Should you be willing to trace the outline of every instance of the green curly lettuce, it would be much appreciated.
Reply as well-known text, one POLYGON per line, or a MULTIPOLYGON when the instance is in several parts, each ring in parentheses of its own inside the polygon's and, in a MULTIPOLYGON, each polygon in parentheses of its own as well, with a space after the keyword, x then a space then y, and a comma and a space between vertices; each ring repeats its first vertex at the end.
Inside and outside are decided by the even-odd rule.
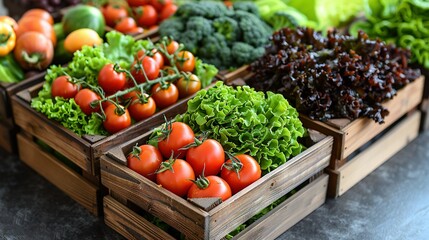
POLYGON ((303 146, 298 142, 298 138, 303 137, 305 131, 299 118, 296 109, 289 105, 288 101, 280 94, 258 92, 248 86, 244 86, 235 88, 225 85, 221 82, 217 82, 214 87, 198 92, 196 96, 188 102, 188 108, 186 113, 177 116, 175 120, 187 123, 196 133, 207 132, 209 137, 217 140, 221 143, 225 150, 234 153, 245 153, 254 157, 259 163, 264 173, 271 171, 287 161, 290 157, 298 155, 303 149, 303 146))

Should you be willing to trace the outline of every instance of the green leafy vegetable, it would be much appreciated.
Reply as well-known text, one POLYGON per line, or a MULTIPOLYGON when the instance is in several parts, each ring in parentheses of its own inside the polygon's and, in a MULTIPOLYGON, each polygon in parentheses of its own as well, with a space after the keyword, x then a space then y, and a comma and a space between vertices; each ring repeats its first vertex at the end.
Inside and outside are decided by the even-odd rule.
POLYGON ((290 157, 295 156, 303 150, 303 146, 297 140, 304 135, 305 131, 299 118, 296 109, 290 106, 282 95, 269 92, 266 95, 262 92, 258 92, 247 86, 239 87, 235 88, 225 85, 221 82, 217 82, 215 86, 207 90, 200 91, 193 99, 188 102, 188 108, 187 112, 176 117, 176 120, 187 123, 197 133, 208 131, 209 137, 218 140, 226 150, 235 153, 246 153, 256 158, 261 166, 261 168, 265 173, 274 169, 287 161, 290 157))

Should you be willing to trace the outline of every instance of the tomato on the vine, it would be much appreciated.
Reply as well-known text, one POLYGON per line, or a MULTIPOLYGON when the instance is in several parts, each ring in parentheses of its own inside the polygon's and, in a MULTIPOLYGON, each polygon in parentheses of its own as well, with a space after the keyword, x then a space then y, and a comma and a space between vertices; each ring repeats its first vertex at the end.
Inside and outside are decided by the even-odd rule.
POLYGON ((157 24, 158 18, 158 14, 155 8, 151 5, 143 5, 145 6, 138 7, 133 10, 136 12, 136 17, 138 24, 138 25, 143 27, 148 28, 152 26, 157 24))
POLYGON ((113 27, 123 18, 128 17, 128 13, 126 9, 124 7, 117 5, 113 4, 109 4, 105 6, 102 12, 105 19, 107 25, 111 27, 113 27))
POLYGON ((132 65, 130 70, 132 75, 137 82, 140 83, 146 82, 146 76, 148 80, 152 80, 158 78, 159 72, 160 70, 158 64, 153 58, 146 56, 145 56, 141 59, 135 60, 132 65))
POLYGON ((156 182, 166 189, 181 197, 185 197, 187 194, 189 189, 193 184, 192 180, 195 180, 195 175, 191 166, 185 161, 181 159, 173 159, 165 161, 161 164, 161 168, 157 171, 156 182))
POLYGON ((56 96, 62 97, 66 99, 74 98, 77 93, 78 93, 79 87, 75 84, 69 81, 69 77, 67 76, 58 76, 52 83, 51 89, 51 93, 52 97, 58 97, 56 96))
POLYGON ((179 93, 179 97, 182 98, 193 95, 195 93, 201 89, 201 82, 197 75, 191 74, 188 76, 182 77, 174 84, 177 86, 179 93))
POLYGON ((252 157, 246 154, 239 154, 234 157, 237 158, 232 160, 230 159, 226 161, 221 171, 221 176, 230 186, 232 190, 233 194, 238 192, 249 185, 257 180, 261 177, 261 171, 260 166, 256 160, 252 157))
MULTIPOLYGON (((150 55, 150 57, 154 59, 158 64, 159 69, 162 69, 164 66, 164 59, 161 53, 156 49, 152 49, 150 55)), ((145 51, 143 50, 141 50, 137 52, 137 59, 143 59, 146 55, 145 51)))
POLYGON ((79 92, 75 95, 74 99, 76 103, 80 108, 86 115, 90 115, 91 113, 99 111, 99 105, 97 105, 93 108, 92 106, 91 108, 91 103, 95 101, 101 100, 100 96, 96 93, 89 89, 85 88, 78 91, 79 92))
POLYGON ((178 8, 178 6, 173 3, 169 3, 171 4, 166 4, 162 10, 161 11, 159 15, 159 20, 162 21, 169 18, 174 15, 178 8))
POLYGON ((104 66, 100 71, 98 77, 98 82, 99 84, 106 93, 107 94, 112 94, 120 90, 124 89, 127 83, 127 78, 125 73, 123 72, 116 72, 114 68, 114 64, 110 63, 104 66))
POLYGON ((114 27, 115 29, 116 30, 122 33, 130 33, 134 31, 137 28, 137 24, 133 17, 124 17, 117 22, 114 27))
POLYGON ((161 12, 164 7, 169 4, 172 4, 172 0, 151 0, 150 3, 154 8, 157 12, 161 12))
POLYGON ((172 105, 177 102, 179 97, 179 93, 177 87, 173 84, 167 84, 167 87, 165 88, 162 87, 161 84, 157 83, 151 88, 152 98, 155 100, 156 104, 160 109, 165 108, 172 105))
POLYGON ((131 118, 128 110, 123 107, 124 106, 118 106, 121 108, 117 110, 117 106, 113 105, 109 105, 104 111, 106 117, 103 123, 104 128, 110 133, 113 134, 122 130, 130 126, 131 124, 131 118))
POLYGON ((166 49, 168 53, 168 54, 172 55, 173 54, 178 50, 180 46, 178 42, 173 40, 172 39, 168 45, 167 45, 166 49))
POLYGON ((186 123, 178 122, 170 123, 166 123, 165 135, 158 143, 158 147, 162 155, 166 158, 172 157, 182 158, 186 156, 187 150, 181 149, 187 145, 194 142, 195 135, 193 131, 186 123))
POLYGON ((128 108, 129 111, 132 118, 137 121, 140 121, 149 117, 153 115, 156 111, 156 106, 155 102, 152 97, 149 97, 149 96, 145 94, 145 102, 142 103, 137 95, 139 93, 136 91, 132 91, 131 93, 126 96, 130 97, 131 95, 131 101, 132 101, 128 108))
POLYGON ((232 195, 231 189, 227 182, 223 179, 217 176, 208 176, 206 177, 202 176, 197 178, 197 179, 192 185, 188 191, 187 198, 208 198, 217 197, 224 201, 231 197, 232 195))
POLYGON ((134 147, 132 152, 127 157, 127 166, 131 169, 144 176, 152 181, 156 181, 156 172, 163 160, 162 156, 158 149, 154 146, 145 144, 146 145, 136 146, 134 147))
POLYGON ((197 176, 201 175, 204 172, 205 175, 217 175, 220 171, 225 161, 225 155, 224 150, 222 146, 218 141, 211 139, 206 139, 202 141, 196 140, 195 142, 196 146, 189 148, 186 154, 186 160, 193 168, 196 175, 197 176))
POLYGON ((176 66, 180 71, 189 72, 193 72, 195 65, 196 60, 194 56, 191 52, 187 51, 181 51, 177 54, 176 61, 176 66))

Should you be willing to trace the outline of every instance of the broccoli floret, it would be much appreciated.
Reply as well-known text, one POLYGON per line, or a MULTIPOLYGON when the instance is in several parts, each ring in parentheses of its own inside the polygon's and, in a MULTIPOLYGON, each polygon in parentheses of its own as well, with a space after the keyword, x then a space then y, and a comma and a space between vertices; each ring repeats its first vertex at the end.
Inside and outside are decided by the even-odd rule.
POLYGON ((173 17, 162 21, 162 22, 159 26, 159 32, 161 36, 168 36, 173 38, 174 39, 180 39, 182 33, 185 29, 185 25, 183 19, 177 17, 173 17))
POLYGON ((263 46, 268 42, 269 38, 272 34, 273 31, 270 26, 263 21, 257 16, 253 14, 244 11, 238 10, 235 15, 240 28, 242 32, 242 41, 251 45, 255 47, 259 47, 263 46))
POLYGON ((228 16, 232 14, 232 11, 225 6, 226 5, 221 2, 207 1, 204 1, 200 2, 194 2, 186 3, 180 6, 175 13, 175 16, 179 16, 181 17, 188 18, 194 16, 200 16, 209 19, 213 19, 217 18, 221 16, 228 16))
POLYGON ((231 50, 232 58, 234 61, 234 65, 240 66, 243 65, 248 64, 256 60, 261 57, 264 53, 265 51, 264 47, 260 47, 256 48, 246 43, 242 42, 235 42, 232 47, 231 50))
POLYGON ((255 3, 248 1, 240 1, 238 2, 234 2, 232 7, 235 11, 239 10, 248 12, 253 14, 259 17, 259 11, 255 3))
POLYGON ((203 39, 202 44, 198 50, 198 55, 204 62, 215 65, 219 69, 225 69, 230 67, 231 61, 231 50, 228 46, 225 37, 219 33, 215 33, 203 39))
POLYGON ((197 16, 193 17, 191 17, 187 20, 186 25, 186 33, 191 32, 195 32, 196 41, 199 41, 205 37, 212 34, 213 32, 212 24, 211 20, 209 20, 203 17, 197 16))
POLYGON ((182 43, 187 50, 195 54, 197 51, 199 42, 197 39, 197 33, 192 31, 187 31, 182 34, 180 39, 176 39, 181 43, 182 43))
POLYGON ((239 39, 241 34, 241 31, 237 22, 235 19, 228 17, 222 17, 215 19, 213 22, 213 26, 215 29, 215 31, 223 35, 227 41, 232 42, 233 42, 239 39))

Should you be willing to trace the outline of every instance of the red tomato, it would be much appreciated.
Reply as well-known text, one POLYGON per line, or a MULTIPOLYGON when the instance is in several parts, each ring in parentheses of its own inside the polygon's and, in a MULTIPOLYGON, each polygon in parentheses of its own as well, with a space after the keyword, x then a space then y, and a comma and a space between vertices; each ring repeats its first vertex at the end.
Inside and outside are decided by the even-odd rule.
POLYGON ((187 195, 189 189, 193 184, 192 180, 195 180, 195 175, 193 171, 191 166, 185 161, 181 159, 176 159, 172 161, 174 162, 168 161, 163 162, 171 166, 168 168, 161 168, 158 172, 156 176, 156 182, 166 189, 181 197, 183 197, 187 195))
POLYGON ((54 48, 51 41, 45 36, 41 33, 32 31, 21 34, 23 35, 17 39, 14 50, 14 54, 15 58, 20 65, 24 70, 42 70, 47 68, 51 63, 53 59, 54 53, 54 48))
POLYGON ((115 26, 115 30, 116 30, 122 33, 129 33, 133 31, 137 28, 137 24, 133 17, 125 17, 121 19, 120 19, 115 26))
POLYGON ((153 115, 156 111, 156 106, 155 102, 152 97, 146 96, 146 100, 148 100, 144 103, 141 103, 138 97, 137 98, 137 93, 138 92, 135 91, 131 92, 135 94, 132 98, 133 102, 129 105, 128 109, 132 118, 137 121, 140 121, 149 117, 153 115))
POLYGON ((165 6, 169 4, 172 4, 172 0, 151 0, 150 3, 154 8, 157 12, 161 12, 164 7, 165 6))
POLYGON ((176 66, 180 71, 189 72, 193 72, 195 65, 195 61, 196 61, 194 56, 191 52, 187 51, 181 51, 177 54, 176 61, 176 66))
POLYGON ((107 94, 112 94, 120 90, 124 89, 127 83, 126 73, 122 72, 116 72, 114 69, 114 64, 110 63, 111 64, 106 64, 100 71, 98 75, 98 82, 99 84, 107 94))
POLYGON ((145 5, 150 4, 150 0, 127 0, 128 5, 131 7, 136 7, 145 5))
POLYGON ((27 10, 22 16, 21 19, 23 18, 30 17, 34 17, 42 19, 46 21, 51 25, 55 24, 54 23, 54 20, 51 14, 47 11, 43 9, 34 8, 34 9, 27 10))
POLYGON ((179 48, 179 43, 176 41, 173 40, 168 44, 166 49, 169 54, 171 55, 175 53, 179 48))
POLYGON ((127 109, 125 109, 121 106, 120 106, 124 112, 123 114, 119 115, 115 105, 110 105, 104 110, 106 118, 103 123, 104 128, 110 133, 113 134, 122 130, 130 126, 131 124, 131 118, 129 113, 127 109))
POLYGON ((133 152, 128 155, 127 160, 127 166, 131 169, 142 175, 150 180, 155 182, 156 178, 156 172, 163 160, 162 156, 158 149, 151 145, 142 145, 138 147, 134 147, 133 152))
POLYGON ((165 5, 163 9, 161 11, 159 15, 159 18, 160 22, 164 20, 169 18, 174 15, 178 8, 174 3, 170 3, 170 4, 165 5))
POLYGON ((151 90, 152 96, 158 108, 162 109, 172 105, 178 101, 179 95, 177 87, 173 84, 168 84, 168 87, 164 90, 159 83, 153 86, 151 90))
POLYGON ((146 6, 139 7, 135 9, 137 22, 138 22, 138 25, 143 27, 148 28, 152 26, 157 24, 158 19, 158 15, 154 7, 150 5, 144 5, 146 6))
POLYGON ((225 161, 225 155, 224 150, 222 146, 218 141, 211 139, 206 139, 199 145, 195 147, 189 148, 186 154, 186 161, 191 165, 195 172, 196 176, 202 175, 204 170, 204 175, 217 175, 220 171, 225 161))
POLYGON ((206 177, 197 178, 196 182, 194 182, 188 191, 187 198, 206 198, 217 197, 224 201, 231 197, 232 195, 231 189, 227 182, 221 178, 217 176, 210 176, 206 177))
POLYGON ((197 75, 192 74, 188 77, 183 77, 178 80, 175 84, 177 86, 179 93, 179 97, 182 98, 193 95, 195 93, 201 89, 201 82, 197 75))
MULTIPOLYGON (((159 69, 162 69, 164 66, 164 59, 161 53, 156 50, 158 49, 152 49, 150 57, 154 59, 158 64, 159 69)), ((137 54, 137 59, 143 59, 146 55, 145 51, 143 50, 139 50, 137 54)))
POLYGON ((166 130, 170 132, 165 138, 158 142, 158 147, 162 155, 166 158, 170 158, 171 156, 179 158, 185 157, 187 150, 178 150, 189 144, 194 142, 194 138, 195 136, 193 131, 187 124, 180 122, 174 122, 170 124, 172 125, 166 124, 168 125, 166 130))
POLYGON ((56 96, 62 97, 66 99, 74 98, 76 94, 77 94, 79 89, 78 86, 73 83, 69 82, 69 77, 67 76, 61 76, 57 78, 52 82, 51 91, 52 98, 53 97, 58 97, 56 96))
POLYGON ((123 18, 128 17, 128 14, 126 9, 118 5, 113 5, 109 4, 105 6, 102 12, 104 16, 106 23, 108 26, 113 27, 123 18))
POLYGON ((96 94, 96 93, 89 89, 82 89, 75 95, 74 99, 76 103, 86 115, 90 115, 92 112, 96 112, 100 109, 98 104, 95 108, 92 108, 90 104, 95 101, 100 100, 101 100, 100 96, 96 94))
POLYGON ((232 167, 232 162, 229 158, 226 162, 224 166, 221 171, 221 177, 226 181, 227 181, 231 188, 233 195, 257 180, 261 177, 261 171, 260 166, 256 160, 252 157, 248 155, 244 154, 240 154, 235 156, 241 163, 242 167, 234 165, 238 167, 232 167))
MULTIPOLYGON (((53 26, 50 24, 45 20, 40 18, 29 16, 28 17, 22 18, 18 21, 18 29, 16 33, 16 39, 19 40, 20 36, 24 35, 25 33, 33 31, 41 33, 49 39, 50 39, 54 47, 56 44, 57 40, 55 32, 53 26)), ((34 43, 34 42, 31 44, 35 44, 38 42, 34 43)))
POLYGON ((159 72, 160 70, 158 64, 153 58, 146 56, 145 56, 140 60, 135 60, 132 65, 130 70, 132 75, 138 83, 141 83, 146 82, 146 76, 148 80, 152 80, 158 78, 159 72))

